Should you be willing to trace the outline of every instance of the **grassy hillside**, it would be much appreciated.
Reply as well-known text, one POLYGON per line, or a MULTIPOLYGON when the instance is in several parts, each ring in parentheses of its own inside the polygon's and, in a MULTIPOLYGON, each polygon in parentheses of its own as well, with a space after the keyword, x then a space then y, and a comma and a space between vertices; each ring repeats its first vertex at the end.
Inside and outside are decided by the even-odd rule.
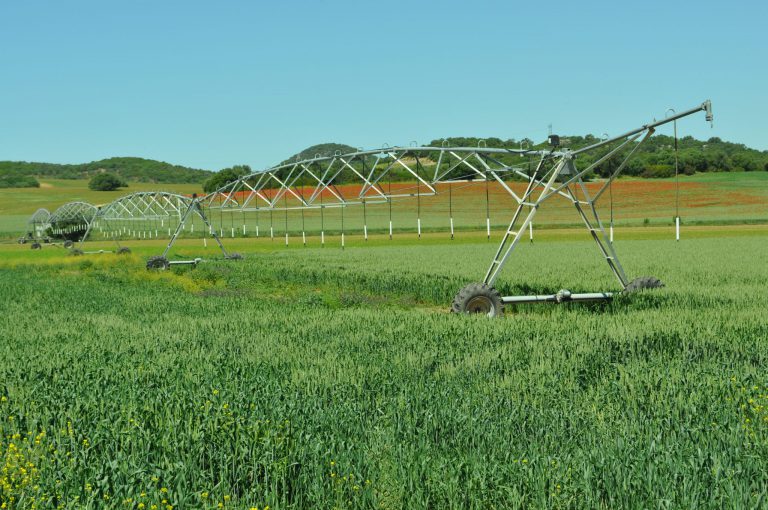
POLYGON ((102 171, 108 171, 119 175, 129 181, 149 183, 201 183, 213 173, 209 171, 190 168, 153 160, 131 157, 115 157, 107 159, 81 164, 61 164, 25 162, 0 161, 0 173, 13 173, 52 179, 77 179, 88 178, 102 171))

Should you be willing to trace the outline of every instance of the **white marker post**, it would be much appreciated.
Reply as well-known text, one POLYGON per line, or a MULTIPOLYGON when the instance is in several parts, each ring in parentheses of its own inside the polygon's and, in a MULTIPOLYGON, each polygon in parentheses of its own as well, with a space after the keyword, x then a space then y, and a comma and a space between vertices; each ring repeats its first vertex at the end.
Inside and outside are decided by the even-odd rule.
POLYGON ((676 241, 679 241, 680 239, 680 220, 679 216, 677 217, 676 218, 676 241))
POLYGON ((533 243, 533 222, 530 222, 529 225, 529 235, 530 243, 533 243))

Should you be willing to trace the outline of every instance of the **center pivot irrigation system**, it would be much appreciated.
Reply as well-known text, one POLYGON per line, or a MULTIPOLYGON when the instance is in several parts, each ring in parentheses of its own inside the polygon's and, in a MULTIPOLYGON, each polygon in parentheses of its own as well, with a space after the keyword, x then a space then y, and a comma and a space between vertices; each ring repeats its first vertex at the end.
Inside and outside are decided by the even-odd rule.
POLYGON ((658 127, 702 111, 710 123, 713 119, 711 102, 707 100, 698 106, 582 148, 572 150, 562 147, 559 136, 550 135, 548 149, 515 149, 484 147, 387 147, 292 161, 244 176, 207 195, 187 197, 168 193, 150 192, 128 195, 100 209, 92 215, 81 206, 76 207, 78 218, 89 218, 76 228, 84 229, 83 241, 96 225, 104 236, 114 238, 118 244, 121 236, 138 237, 131 230, 131 221, 153 221, 155 239, 166 229, 170 240, 162 254, 148 259, 147 269, 166 269, 175 264, 197 264, 201 259, 169 261, 168 254, 178 237, 190 226, 193 233, 195 219, 201 220, 205 235, 213 237, 227 259, 242 258, 227 251, 221 240, 223 230, 215 229, 210 219, 213 214, 239 214, 295 210, 306 211, 341 207, 343 223, 343 209, 351 205, 391 204, 394 199, 438 195, 438 185, 475 180, 497 183, 518 203, 482 282, 469 284, 457 293, 451 308, 456 313, 482 313, 491 316, 501 315, 504 304, 609 300, 613 292, 575 293, 565 290, 549 295, 502 296, 493 286, 542 205, 552 197, 560 196, 571 202, 624 292, 663 286, 654 276, 628 279, 598 213, 596 204, 636 152, 658 127), (613 159, 613 170, 596 192, 590 194, 584 182, 585 175, 613 159), (395 190, 385 184, 395 173, 416 181, 416 190, 399 188, 395 190), (526 171, 513 163, 514 157, 532 157, 535 163, 526 171), (339 180, 354 184, 354 192, 345 191, 334 184, 339 180), (512 179, 526 184, 523 192, 516 192, 509 183, 512 179), (591 153, 586 163, 580 163, 580 155, 591 153))

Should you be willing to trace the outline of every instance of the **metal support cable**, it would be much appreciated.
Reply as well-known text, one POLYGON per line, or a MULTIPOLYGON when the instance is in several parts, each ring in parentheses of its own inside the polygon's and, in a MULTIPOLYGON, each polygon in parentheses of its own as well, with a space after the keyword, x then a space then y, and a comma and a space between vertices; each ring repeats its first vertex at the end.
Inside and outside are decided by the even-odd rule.
POLYGON ((489 184, 488 173, 486 170, 485 175, 485 184, 486 206, 486 222, 487 236, 487 240, 490 241, 490 216, 489 193, 489 184))
POLYGON ((388 197, 387 199, 389 207, 389 239, 392 240, 392 199, 391 180, 391 176, 388 175, 388 197))
POLYGON ((320 200, 321 234, 321 247, 324 247, 324 215, 323 196, 324 190, 321 190, 319 196, 320 200))
POLYGON ((452 202, 452 183, 448 182, 448 188, 449 194, 448 192, 449 200, 449 212, 450 230, 451 240, 455 239, 454 238, 454 227, 453 223, 452 202))
MULTIPOLYGON (((305 208, 301 207, 301 214, 302 236, 302 241, 304 246, 306 247, 305 221, 305 208)), ((299 189, 300 194, 302 203, 304 203, 303 186, 303 185, 299 187, 299 189)))
MULTIPOLYGON (((420 188, 420 180, 417 179, 416 186, 417 184, 417 235, 419 240, 421 237, 421 217, 420 215, 421 211, 420 188)), ((417 173, 419 173, 422 169, 419 159, 417 155, 415 155, 417 173)))
POLYGON ((676 192, 675 208, 676 212, 676 217, 679 218, 679 199, 680 195, 679 180, 679 166, 678 143, 678 138, 676 126, 676 119, 673 123, 674 137, 674 144, 675 166, 676 192))

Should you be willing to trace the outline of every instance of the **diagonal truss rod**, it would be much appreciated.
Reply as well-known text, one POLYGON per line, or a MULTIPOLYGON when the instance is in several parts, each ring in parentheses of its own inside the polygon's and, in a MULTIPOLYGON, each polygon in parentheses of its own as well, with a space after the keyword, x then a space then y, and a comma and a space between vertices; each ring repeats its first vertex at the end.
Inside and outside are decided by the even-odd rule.
POLYGON ((707 120, 712 121, 711 101, 706 101, 698 107, 644 126, 621 135, 576 151, 567 151, 561 155, 557 156, 558 162, 551 170, 538 177, 542 169, 542 160, 530 178, 529 185, 518 204, 509 227, 505 233, 483 281, 487 285, 492 286, 529 225, 532 221, 542 203, 556 194, 565 194, 573 204, 612 272, 624 289, 629 283, 621 263, 600 219, 597 209, 596 203, 606 189, 619 175, 640 146, 654 133, 656 127, 704 110, 707 120), (618 155, 631 144, 631 148, 618 166, 608 177, 594 197, 590 196, 583 179, 586 174, 601 164, 618 155), (581 170, 577 170, 574 161, 580 154, 616 143, 620 143, 594 162, 581 170), (580 201, 571 187, 577 184, 584 198, 580 201), (542 189, 535 200, 531 200, 537 187, 542 189), (525 209, 528 213, 523 217, 525 209))

